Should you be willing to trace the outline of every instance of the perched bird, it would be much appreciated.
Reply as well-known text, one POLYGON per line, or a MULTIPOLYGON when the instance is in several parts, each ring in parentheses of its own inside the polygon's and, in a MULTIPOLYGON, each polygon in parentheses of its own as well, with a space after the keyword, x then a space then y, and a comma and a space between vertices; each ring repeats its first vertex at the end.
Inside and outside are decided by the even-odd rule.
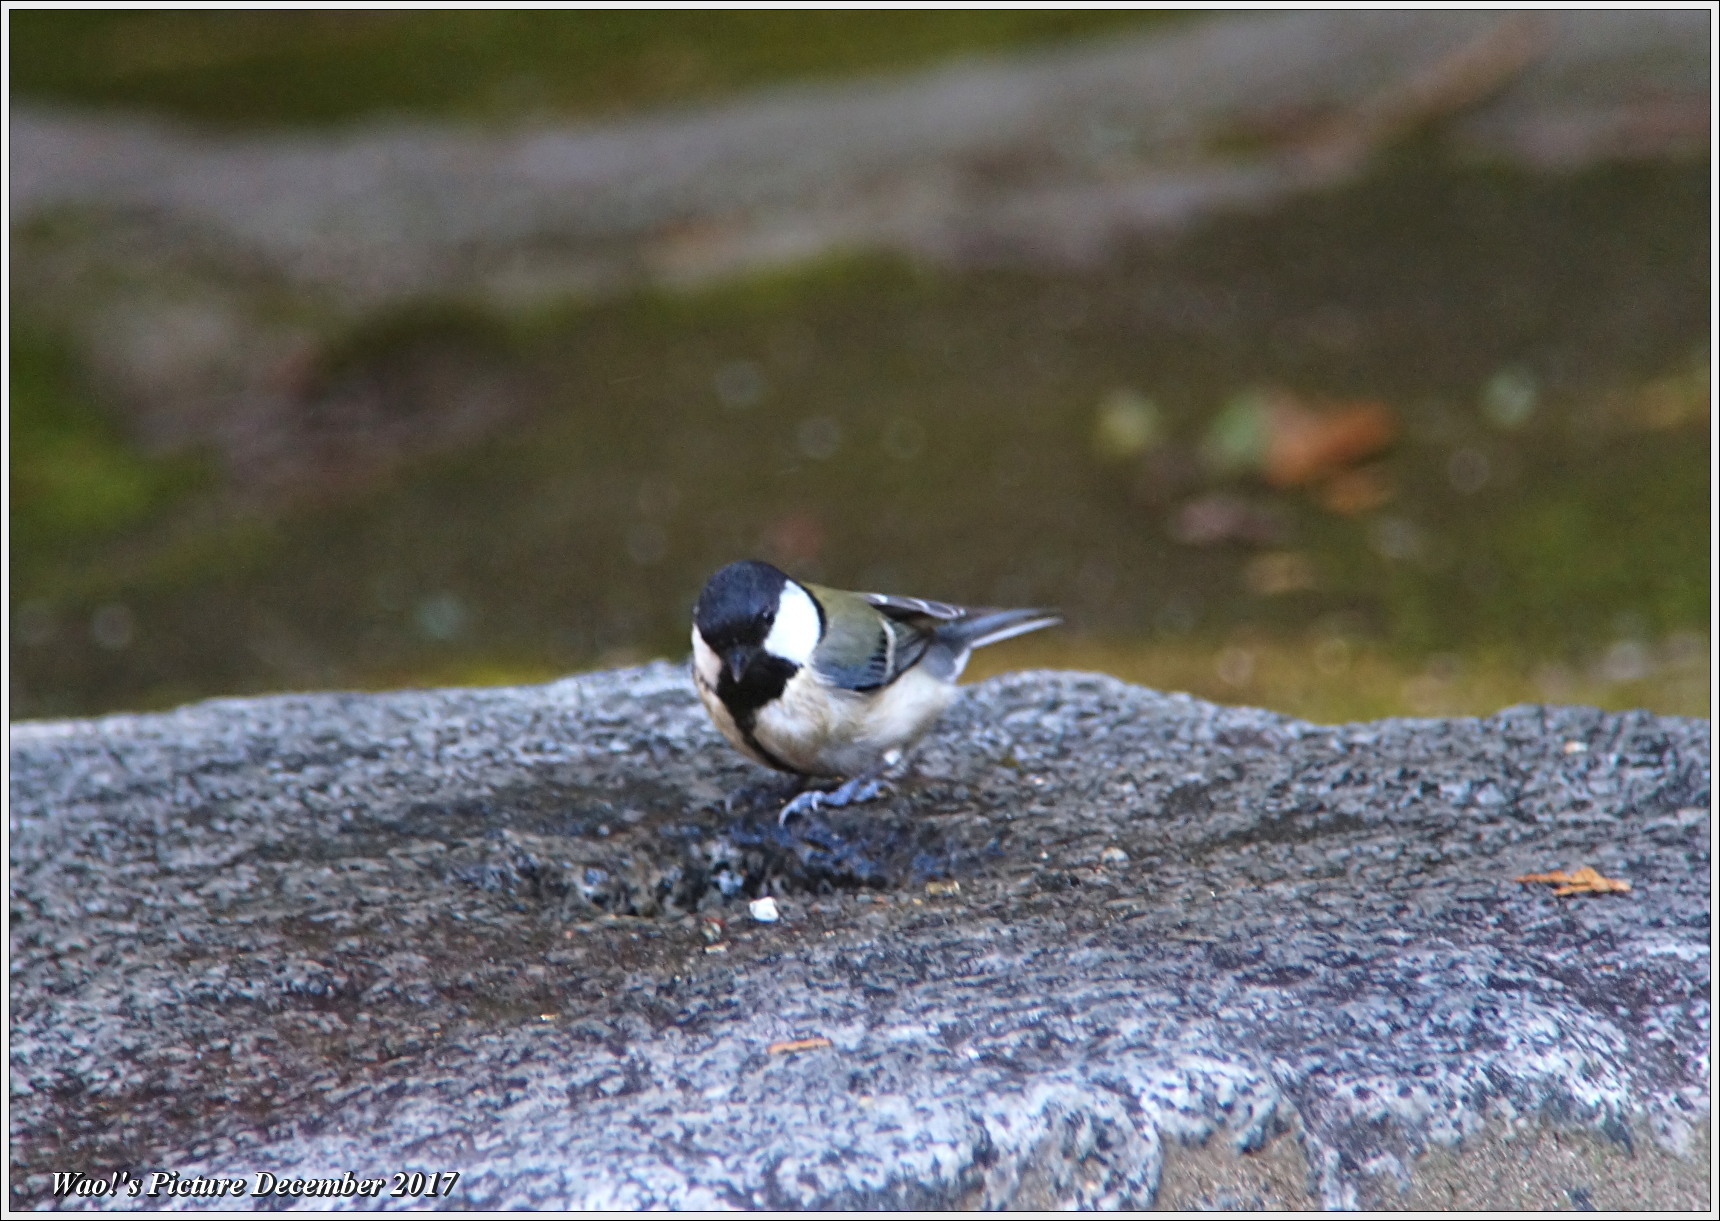
POLYGON ((875 797, 882 790, 877 778, 930 729, 955 696, 956 682, 973 649, 1061 622, 1059 615, 1045 610, 968 608, 914 598, 842 591, 796 581, 769 563, 748 560, 729 564, 710 577, 693 609, 693 675, 700 697, 717 727, 735 748, 757 763, 804 778, 846 778, 834 792, 804 791, 784 807, 780 821, 823 805, 838 806, 875 797))

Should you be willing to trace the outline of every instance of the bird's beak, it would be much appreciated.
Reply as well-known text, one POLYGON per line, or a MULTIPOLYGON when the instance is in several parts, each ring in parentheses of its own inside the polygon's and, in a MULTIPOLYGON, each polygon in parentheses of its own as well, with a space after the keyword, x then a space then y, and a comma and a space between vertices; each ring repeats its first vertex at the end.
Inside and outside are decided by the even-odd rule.
POLYGON ((745 647, 738 647, 728 651, 725 657, 726 668, 732 680, 738 683, 744 674, 752 658, 753 650, 745 647))

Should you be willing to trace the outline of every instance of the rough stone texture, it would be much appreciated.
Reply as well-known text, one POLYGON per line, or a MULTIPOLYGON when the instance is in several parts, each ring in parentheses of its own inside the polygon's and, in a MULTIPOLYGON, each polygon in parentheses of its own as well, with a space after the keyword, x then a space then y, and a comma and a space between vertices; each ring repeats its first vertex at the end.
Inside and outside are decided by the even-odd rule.
POLYGON ((1553 1203, 1708 1207, 1710 723, 1576 708, 1517 707, 1491 718, 1321 727, 1070 673, 1022 673, 969 688, 888 800, 779 830, 763 798, 725 812, 721 795, 758 774, 721 744, 677 667, 661 664, 536 687, 215 701, 172 713, 12 726, 12 1203, 52 1206, 51 1172, 383 1177, 402 1169, 461 1173, 450 1196, 380 1203, 486 1207, 1151 1206, 1328 1206, 1553 1203), (1631 894, 1560 899, 1513 876, 1587 864, 1634 884, 1631 894), (745 901, 768 890, 784 918, 757 924, 745 901), (772 1043, 812 1036, 830 1046, 773 1052, 772 1043))

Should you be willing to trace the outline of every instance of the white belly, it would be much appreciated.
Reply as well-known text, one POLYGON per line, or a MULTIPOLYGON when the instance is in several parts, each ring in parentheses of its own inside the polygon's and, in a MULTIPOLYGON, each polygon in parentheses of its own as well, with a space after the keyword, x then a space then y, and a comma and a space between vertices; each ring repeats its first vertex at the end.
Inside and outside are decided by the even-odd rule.
MULTIPOLYGON (((758 711, 752 732, 760 747, 798 772, 814 776, 853 776, 880 766, 888 753, 909 748, 930 730, 958 691, 954 683, 938 680, 917 669, 912 669, 880 691, 860 693, 820 685, 804 670, 791 678, 780 698, 758 711)), ((695 635, 695 684, 712 720, 730 743, 752 760, 770 766, 749 744, 714 691, 719 662, 695 635)))
POLYGON ((758 713, 753 732, 761 746, 800 771, 816 776, 853 776, 880 766, 888 753, 909 748, 929 730, 954 698, 956 687, 913 669, 881 691, 861 693, 820 686, 803 672, 791 679, 781 698, 758 713))

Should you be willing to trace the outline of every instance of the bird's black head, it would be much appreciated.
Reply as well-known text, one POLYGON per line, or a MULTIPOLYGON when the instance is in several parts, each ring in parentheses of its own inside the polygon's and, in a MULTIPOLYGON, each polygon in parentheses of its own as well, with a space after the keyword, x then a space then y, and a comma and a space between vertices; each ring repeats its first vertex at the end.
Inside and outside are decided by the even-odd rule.
POLYGON ((694 627, 721 667, 713 686, 739 722, 748 723, 752 713, 781 694, 788 680, 809 660, 823 630, 823 611, 805 589, 770 564, 752 560, 732 563, 711 576, 694 607, 694 627))
POLYGON ((753 559, 729 564, 714 574, 707 582, 694 608, 694 624, 712 650, 725 657, 737 648, 760 648, 771 631, 789 577, 770 564, 753 559))

